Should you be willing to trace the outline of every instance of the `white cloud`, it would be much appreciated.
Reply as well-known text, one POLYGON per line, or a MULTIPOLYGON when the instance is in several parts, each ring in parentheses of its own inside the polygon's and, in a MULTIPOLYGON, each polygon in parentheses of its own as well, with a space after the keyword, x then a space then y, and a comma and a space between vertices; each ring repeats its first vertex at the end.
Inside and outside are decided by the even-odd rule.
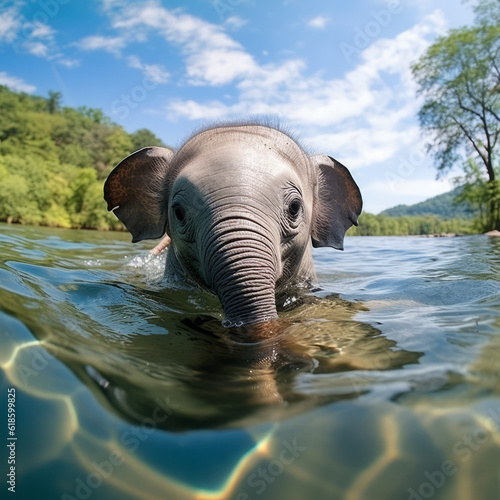
POLYGON ((68 68, 71 68, 80 66, 80 60, 69 58, 63 58, 57 60, 57 63, 62 65, 68 68))
MULTIPOLYGON (((179 100, 173 100, 168 107, 168 115, 170 119, 174 121, 180 117, 188 117, 194 120, 204 119, 207 120, 214 120, 222 116, 227 115, 228 106, 227 106, 219 101, 212 101, 206 104, 201 104, 192 100, 185 101, 179 100)), ((233 108, 238 113, 243 113, 243 106, 240 103, 233 108)))
POLYGON ((13 42, 17 35, 18 31, 21 27, 21 22, 19 18, 19 13, 16 7, 11 7, 0 14, 0 41, 5 41, 9 43, 13 42))
POLYGON ((247 24, 247 20, 243 19, 236 15, 234 15, 227 18, 224 23, 229 29, 235 30, 240 28, 247 24))
MULTIPOLYGON (((178 47, 185 64, 185 83, 201 86, 234 85, 237 93, 235 101, 219 100, 204 101, 173 99, 167 105, 165 111, 169 119, 212 120, 227 116, 276 115, 284 120, 300 127, 307 143, 322 152, 333 154, 350 167, 359 168, 387 161, 396 155, 400 149, 419 142, 418 128, 414 120, 419 104, 415 99, 415 87, 409 67, 425 49, 436 35, 444 33, 445 23, 441 11, 437 10, 407 30, 392 38, 381 38, 374 41, 359 54, 357 65, 341 77, 328 79, 320 75, 308 75, 305 62, 300 59, 286 59, 280 62, 262 63, 225 31, 231 25, 241 24, 237 17, 223 25, 217 25, 177 10, 169 10, 156 0, 150 0, 145 3, 124 5, 121 1, 104 0, 111 23, 118 36, 112 38, 122 49, 132 38, 142 36, 144 40, 152 32, 163 37, 168 44, 178 47)), ((104 43, 103 37, 88 37, 93 49, 109 50, 109 44, 104 43)), ((325 28, 329 20, 323 16, 317 16, 307 24, 312 28, 325 28)), ((144 72, 146 66, 139 59, 131 57, 128 62, 144 72)))
POLYGON ((430 182, 426 180, 410 179, 396 179, 390 178, 384 181, 379 181, 366 185, 363 190, 369 192, 380 195, 387 195, 388 192, 397 193, 399 197, 404 197, 411 204, 415 200, 420 200, 430 198, 449 191, 456 186, 449 180, 442 180, 435 182, 430 182))
MULTIPOLYGON (((250 87, 259 88, 261 93, 266 93, 265 86, 276 85, 284 80, 297 76, 296 66, 306 67, 301 61, 287 61, 280 66, 274 64, 262 66, 236 41, 224 31, 224 27, 212 24, 194 16, 176 11, 170 11, 154 0, 148 2, 138 5, 130 5, 116 9, 111 9, 112 27, 120 32, 120 38, 122 48, 131 31, 136 37, 149 31, 153 31, 163 36, 168 43, 178 46, 185 60, 187 82, 192 85, 204 85, 219 86, 240 81, 242 90, 246 89, 246 95, 250 95, 250 87)), ((106 44, 98 37, 89 37, 80 42, 94 49, 106 49, 106 44)), ((244 21, 233 15, 225 23, 241 26, 244 21)))
POLYGON ((308 22, 308 26, 311 28, 318 29, 324 29, 328 23, 329 22, 329 18, 320 15, 312 19, 308 22))
MULTIPOLYGON (((253 56, 246 52, 241 45, 227 34, 222 26, 215 25, 193 16, 176 11, 171 11, 165 8, 157 1, 152 0, 146 3, 138 5, 134 4, 123 8, 116 9, 111 11, 112 26, 121 32, 120 40, 124 43, 125 38, 130 39, 130 32, 136 37, 140 36, 142 32, 154 31, 165 38, 167 42, 179 47, 186 61, 186 75, 192 85, 222 85, 247 76, 258 68, 253 56)), ((231 24, 242 23, 234 15, 231 24)), ((104 44, 99 47, 94 43, 95 48, 104 48, 104 44)))
POLYGON ((129 66, 138 69, 140 69, 143 73, 151 82, 159 84, 164 84, 168 82, 170 78, 170 74, 162 65, 158 64, 146 64, 142 63, 138 56, 133 55, 128 57, 128 62, 129 66))
MULTIPOLYGON (((330 134, 321 134, 304 138, 305 143, 319 152, 338 151, 342 154, 336 156, 341 163, 348 165, 350 169, 355 169, 389 160, 402 148, 410 146, 419 140, 419 128, 414 126, 400 130, 397 126, 388 123, 381 127, 369 127, 357 128, 330 134)), ((397 125, 399 121, 395 118, 393 123, 397 125)), ((394 112, 388 115, 394 117, 394 112)))
POLYGON ((128 4, 128 0, 100 0, 102 8, 104 11, 108 11, 114 8, 119 7, 123 7, 127 5, 128 4))
POLYGON ((128 65, 133 68, 139 69, 143 69, 143 65, 138 56, 133 55, 128 57, 128 65))
POLYGON ((42 57, 44 58, 48 56, 49 52, 49 47, 42 42, 36 41, 29 41, 23 44, 25 50, 29 53, 38 57, 42 57))
POLYGON ((63 57, 55 40, 56 31, 48 25, 37 21, 33 23, 25 23, 21 32, 24 36, 24 39, 19 40, 21 48, 26 52, 35 56, 51 60, 63 57))
MULTIPOLYGON (((444 23, 441 12, 436 11, 416 25, 391 39, 380 39, 374 42, 360 54, 359 64, 341 78, 325 79, 319 76, 305 76, 306 64, 300 60, 289 60, 279 65, 259 65, 252 59, 248 59, 240 68, 236 67, 233 74, 225 72, 225 79, 240 77, 237 87, 240 92, 237 102, 228 104, 219 101, 201 102, 175 100, 167 106, 167 116, 171 119, 182 117, 189 119, 215 119, 230 115, 245 116, 255 114, 273 114, 301 127, 307 143, 322 152, 332 152, 349 166, 355 168, 372 165, 390 159, 398 150, 419 141, 419 131, 414 120, 419 104, 415 99, 415 87, 409 67, 411 61, 415 60, 429 44, 429 39, 443 31, 444 23)), ((215 76, 210 76, 210 65, 204 67, 200 65, 198 69, 205 74, 205 80, 215 81, 215 76)), ((216 60, 211 62, 212 68, 220 66, 216 60)), ((240 56, 235 55, 236 60, 245 61, 240 56)), ((200 73, 199 80, 204 80, 200 73)))
POLYGON ((154 83, 163 84, 168 83, 170 76, 169 72, 164 69, 163 65, 153 64, 148 65, 147 63, 144 67, 144 72, 147 77, 154 83))
POLYGON ((30 37, 35 38, 45 38, 52 39, 56 31, 51 28, 50 26, 45 24, 38 21, 34 21, 30 37))
MULTIPOLYGON (((47 24, 36 20, 30 21, 20 13, 25 2, 17 2, 10 8, 5 10, 0 15, 0 42, 11 43, 15 51, 29 54, 46 59, 59 61, 63 56, 56 42, 55 38, 56 30, 47 24)), ((60 64, 65 64, 64 59, 60 64)))
POLYGON ((56 31, 48 25, 38 21, 31 22, 27 21, 25 17, 21 16, 20 9, 23 5, 19 3, 0 14, 0 42, 15 43, 24 48, 28 42, 30 43, 37 39, 43 39, 50 43, 53 42, 56 31))
MULTIPOLYGON (((410 96, 414 100, 414 85, 412 81, 409 65, 428 45, 427 35, 440 33, 442 25, 442 17, 437 12, 421 23, 391 39, 379 39, 362 52, 360 64, 342 78, 327 80, 317 77, 305 77, 303 73, 306 67, 302 60, 288 60, 280 66, 272 65, 259 66, 251 57, 245 58, 238 53, 232 53, 234 69, 225 72, 223 62, 217 57, 196 64, 188 68, 188 75, 195 67, 199 72, 199 80, 217 81, 217 77, 226 80, 238 76, 243 78, 237 85, 241 92, 239 104, 223 108, 218 104, 214 105, 221 114, 233 114, 243 108, 246 113, 252 113, 256 105, 267 104, 274 112, 282 114, 287 120, 311 126, 331 126, 356 117, 370 119, 371 115, 383 117, 388 109, 396 106, 404 111, 400 119, 414 114, 415 108, 405 106, 410 96), (396 86, 384 82, 384 74, 399 77, 399 82, 396 86), (212 74, 219 65, 223 76, 212 74)), ((190 118, 187 110, 183 116, 190 118)))
POLYGON ((223 48, 219 49, 214 49, 192 54, 188 59, 187 70, 186 72, 192 84, 199 85, 209 84, 212 85, 221 85, 230 83, 236 79, 248 77, 257 70, 257 66, 252 56, 242 51, 236 50, 227 50, 223 48))
MULTIPOLYGON (((79 45, 86 50, 106 50, 117 55, 130 41, 138 39, 144 41, 148 32, 153 31, 164 37, 167 42, 179 47, 186 62, 186 75, 190 84, 197 85, 222 85, 247 76, 258 67, 253 57, 244 50, 242 46, 226 33, 223 26, 214 25, 197 17, 177 11, 173 11, 163 7, 160 2, 153 0, 139 4, 125 4, 120 1, 104 0, 102 6, 111 18, 112 27, 120 33, 117 37, 90 36, 80 40, 79 45)), ((226 26, 233 28, 241 26, 246 22, 237 16, 232 16, 226 20, 226 26)), ((159 75, 159 67, 149 69, 152 74, 159 75)))
POLYGON ((7 74, 7 73, 2 71, 0 74, 0 85, 4 85, 15 91, 30 93, 34 92, 37 88, 35 86, 28 84, 21 79, 7 74))
POLYGON ((127 44, 125 39, 119 36, 115 37, 108 37, 97 35, 92 35, 94 36, 89 36, 82 39, 76 43, 80 48, 87 51, 100 50, 104 50, 108 52, 112 53, 116 55, 120 54, 121 49, 123 49, 127 44))

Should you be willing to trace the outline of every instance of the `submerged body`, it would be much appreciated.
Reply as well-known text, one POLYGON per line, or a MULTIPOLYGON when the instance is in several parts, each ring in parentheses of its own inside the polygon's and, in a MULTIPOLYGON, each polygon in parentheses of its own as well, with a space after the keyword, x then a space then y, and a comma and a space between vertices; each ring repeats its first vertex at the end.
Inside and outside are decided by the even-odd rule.
POLYGON ((164 148, 144 148, 127 157, 112 171, 105 184, 105 197, 109 207, 133 234, 133 241, 161 237, 166 233, 171 240, 166 271, 172 278, 186 279, 218 296, 228 324, 237 325, 266 321, 277 317, 275 296, 291 285, 307 283, 315 278, 311 246, 329 246, 342 250, 345 231, 356 222, 363 205, 359 189, 346 168, 331 157, 322 155, 308 156, 291 137, 276 129, 260 125, 235 125, 208 129, 189 139, 176 153, 164 148))

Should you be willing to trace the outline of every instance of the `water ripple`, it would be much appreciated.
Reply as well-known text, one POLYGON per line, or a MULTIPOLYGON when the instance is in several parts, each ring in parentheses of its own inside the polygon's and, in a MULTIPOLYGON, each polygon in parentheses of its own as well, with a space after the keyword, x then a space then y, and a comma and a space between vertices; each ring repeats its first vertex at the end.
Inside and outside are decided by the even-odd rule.
POLYGON ((147 242, 132 246, 126 234, 32 228, 0 224, 0 362, 3 388, 14 386, 19 394, 18 425, 20 431, 18 481, 24 499, 38 497, 42 490, 48 499, 85 492, 96 499, 303 499, 397 499, 430 493, 440 499, 498 498, 497 465, 500 459, 500 241, 481 236, 457 238, 347 238, 345 253, 315 248, 314 257, 321 289, 305 297, 299 294, 288 301, 271 339, 240 343, 221 326, 221 309, 215 297, 190 288, 172 288, 162 279, 165 256, 149 256, 147 242), (439 488, 430 481, 448 460, 457 470, 439 488))

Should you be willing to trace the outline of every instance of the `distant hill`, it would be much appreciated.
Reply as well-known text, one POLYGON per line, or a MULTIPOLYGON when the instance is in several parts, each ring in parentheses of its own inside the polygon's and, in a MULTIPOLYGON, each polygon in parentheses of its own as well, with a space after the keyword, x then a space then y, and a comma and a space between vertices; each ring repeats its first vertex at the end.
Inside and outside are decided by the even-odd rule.
POLYGON ((422 202, 412 205, 400 205, 393 207, 381 212, 381 215, 396 217, 407 216, 435 215, 442 219, 454 219, 458 218, 465 219, 471 218, 475 216, 474 209, 465 203, 456 204, 454 201, 457 195, 461 193, 461 187, 457 187, 451 191, 428 199, 422 202))

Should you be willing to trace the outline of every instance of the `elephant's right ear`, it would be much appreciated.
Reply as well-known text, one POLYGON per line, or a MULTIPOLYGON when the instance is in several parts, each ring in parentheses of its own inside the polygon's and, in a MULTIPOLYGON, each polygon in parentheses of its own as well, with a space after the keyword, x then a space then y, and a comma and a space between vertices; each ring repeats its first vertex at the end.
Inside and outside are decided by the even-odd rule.
POLYGON ((125 225, 133 237, 133 243, 146 239, 155 239, 164 236, 167 220, 167 201, 165 197, 165 188, 169 174, 170 167, 174 154, 170 149, 158 147, 146 147, 133 153, 124 159, 115 167, 106 180, 104 187, 104 198, 108 205, 108 210, 113 212, 125 225))

